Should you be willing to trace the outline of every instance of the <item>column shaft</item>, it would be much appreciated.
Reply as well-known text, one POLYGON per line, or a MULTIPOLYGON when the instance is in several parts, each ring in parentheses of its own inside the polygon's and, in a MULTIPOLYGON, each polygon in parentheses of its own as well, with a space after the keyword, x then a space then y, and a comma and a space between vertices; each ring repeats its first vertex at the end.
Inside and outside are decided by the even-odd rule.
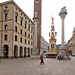
POLYGON ((35 22, 35 37, 34 35, 35 40, 34 47, 37 48, 37 22, 35 22))
POLYGON ((64 19, 62 19, 62 37, 61 35, 62 39, 62 44, 64 47, 64 19))

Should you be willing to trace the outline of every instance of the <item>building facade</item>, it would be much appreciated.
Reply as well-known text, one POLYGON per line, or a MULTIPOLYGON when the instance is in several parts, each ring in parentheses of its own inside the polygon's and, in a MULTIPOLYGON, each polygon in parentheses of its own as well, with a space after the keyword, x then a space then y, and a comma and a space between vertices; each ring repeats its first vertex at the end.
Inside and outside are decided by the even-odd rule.
POLYGON ((0 53, 2 57, 10 57, 8 58, 15 57, 20 57, 31 56, 33 48, 33 27, 34 23, 33 22, 24 12, 13 0, 11 0, 6 2, 0 3, 0 53))
POLYGON ((44 54, 45 56, 48 51, 49 47, 49 43, 46 41, 45 40, 43 36, 41 36, 41 48, 40 53, 41 55, 43 52, 43 56, 44 54))
POLYGON ((34 0, 34 19, 36 17, 40 20, 37 20, 37 44, 38 52, 40 55, 41 42, 41 14, 42 4, 42 0, 34 0))
POLYGON ((72 42, 73 40, 72 45, 72 55, 74 55, 75 57, 75 26, 73 32, 73 37, 72 42))
POLYGON ((74 26, 73 34, 71 38, 68 42, 67 44, 68 48, 68 52, 72 55, 75 55, 75 28, 74 26))
POLYGON ((67 44, 69 52, 70 51, 72 51, 72 38, 74 37, 71 37, 71 38, 68 42, 67 44))

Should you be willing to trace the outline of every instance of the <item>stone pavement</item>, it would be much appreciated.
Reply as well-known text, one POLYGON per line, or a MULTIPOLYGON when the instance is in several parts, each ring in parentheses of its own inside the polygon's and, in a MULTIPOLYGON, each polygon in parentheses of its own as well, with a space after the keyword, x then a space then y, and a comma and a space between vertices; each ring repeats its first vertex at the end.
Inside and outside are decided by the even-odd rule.
POLYGON ((44 60, 45 64, 40 65, 40 59, 25 58, 21 58, 9 59, 2 59, 2 62, 0 64, 0 75, 75 75, 75 57, 71 57, 71 60, 59 60, 47 58, 44 58, 44 60))

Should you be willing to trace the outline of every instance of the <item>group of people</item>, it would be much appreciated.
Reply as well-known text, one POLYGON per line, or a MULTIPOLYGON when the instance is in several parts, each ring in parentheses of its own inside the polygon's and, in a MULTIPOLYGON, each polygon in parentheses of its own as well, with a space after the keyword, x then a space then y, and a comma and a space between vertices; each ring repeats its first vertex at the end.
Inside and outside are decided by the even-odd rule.
POLYGON ((65 59, 64 58, 63 54, 61 57, 61 55, 57 57, 57 59, 61 60, 65 59))
MULTIPOLYGON (((40 59, 41 60, 40 64, 44 64, 43 55, 44 54, 41 54, 40 59)), ((64 58, 63 54, 61 57, 61 55, 56 58, 59 60, 63 60, 64 58)))

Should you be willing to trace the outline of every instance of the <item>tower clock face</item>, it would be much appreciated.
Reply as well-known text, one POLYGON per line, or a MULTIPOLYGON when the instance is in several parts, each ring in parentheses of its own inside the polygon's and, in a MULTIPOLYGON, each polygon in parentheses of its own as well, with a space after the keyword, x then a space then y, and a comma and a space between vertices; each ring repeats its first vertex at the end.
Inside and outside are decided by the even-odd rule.
POLYGON ((36 0, 36 3, 40 3, 40 1, 38 0, 36 0))

